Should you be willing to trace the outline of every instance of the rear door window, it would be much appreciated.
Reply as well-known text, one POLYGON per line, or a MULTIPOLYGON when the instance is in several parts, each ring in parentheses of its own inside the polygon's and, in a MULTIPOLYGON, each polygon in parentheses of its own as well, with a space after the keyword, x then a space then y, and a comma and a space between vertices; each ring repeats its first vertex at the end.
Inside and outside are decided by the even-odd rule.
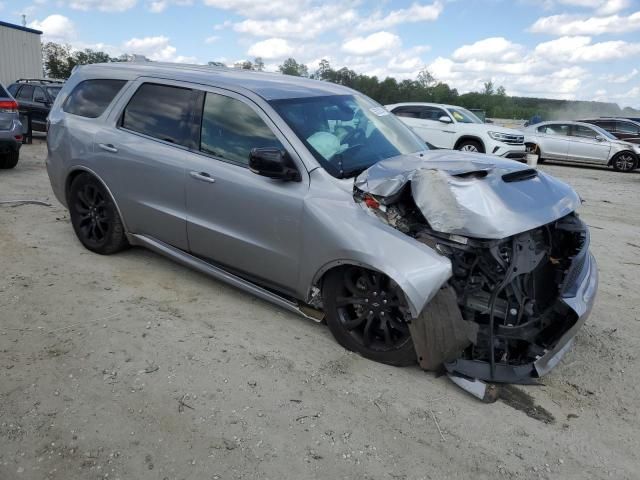
POLYGON ((444 116, 449 117, 449 116, 443 109, 435 107, 421 107, 421 113, 420 118, 434 121, 438 121, 440 117, 444 116))
POLYGON ((178 145, 187 146, 191 145, 189 133, 189 124, 191 116, 191 108, 194 91, 187 88, 149 83, 143 83, 132 97, 124 111, 121 124, 123 128, 178 145))
POLYGON ((47 100, 44 91, 41 87, 35 87, 33 101, 36 102, 41 103, 45 103, 47 100))
POLYGON ((8 89, 9 93, 15 98, 17 92, 20 86, 20 84, 13 84, 8 87, 8 89))
POLYGON ((403 107, 398 107, 393 109, 392 113, 397 116, 401 117, 410 118, 420 118, 420 109, 416 107, 410 106, 405 106, 403 107))
POLYGON ((107 79, 95 79, 82 81, 76 86, 64 103, 63 110, 68 113, 89 118, 97 118, 103 113, 116 95, 122 88, 126 82, 125 80, 107 79))
POLYGON ((572 128, 572 136, 583 138, 595 139, 597 135, 596 131, 588 127, 580 125, 574 125, 572 128))
POLYGON ((19 90, 18 95, 16 98, 19 100, 28 101, 32 101, 34 90, 34 86, 30 85, 24 85, 20 91, 19 90))
POLYGON ((273 132, 260 116, 250 107, 240 100, 213 93, 207 93, 205 98, 202 119, 200 150, 205 153, 212 155, 226 161, 247 167, 251 149, 262 147, 284 148, 273 132))
POLYGON ((538 127, 538 132, 548 135, 563 136, 567 136, 569 133, 569 125, 563 124, 549 124, 542 126, 538 127))

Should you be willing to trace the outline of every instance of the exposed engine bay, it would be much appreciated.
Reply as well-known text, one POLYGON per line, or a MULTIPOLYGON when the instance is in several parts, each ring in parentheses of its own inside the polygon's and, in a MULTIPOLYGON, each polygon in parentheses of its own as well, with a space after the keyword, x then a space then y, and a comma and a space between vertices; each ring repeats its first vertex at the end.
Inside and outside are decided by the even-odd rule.
MULTIPOLYGON (((573 211, 555 220, 532 229, 500 239, 483 239, 472 235, 444 232, 443 224, 453 225, 450 219, 438 217, 436 222, 429 222, 426 217, 432 212, 422 204, 429 200, 420 197, 410 179, 386 196, 376 195, 361 189, 362 183, 354 188, 354 198, 385 223, 427 245, 452 261, 452 275, 444 287, 455 292, 455 298, 468 340, 460 343, 461 335, 457 335, 458 349, 454 356, 441 358, 440 362, 450 372, 470 378, 501 382, 526 383, 539 376, 534 363, 550 351, 558 341, 578 321, 578 315, 561 298, 570 294, 588 255, 589 236, 587 227, 573 211)), ((526 181, 537 176, 537 171, 523 170, 502 181, 526 181)), ((463 179, 481 181, 487 172, 459 172, 463 179)), ((413 340, 421 360, 420 345, 425 343, 413 340)), ((421 362, 423 368, 433 368, 433 362, 425 365, 421 362)), ((440 191, 438 203, 447 194, 440 191)), ((454 216, 457 205, 448 210, 454 216)))

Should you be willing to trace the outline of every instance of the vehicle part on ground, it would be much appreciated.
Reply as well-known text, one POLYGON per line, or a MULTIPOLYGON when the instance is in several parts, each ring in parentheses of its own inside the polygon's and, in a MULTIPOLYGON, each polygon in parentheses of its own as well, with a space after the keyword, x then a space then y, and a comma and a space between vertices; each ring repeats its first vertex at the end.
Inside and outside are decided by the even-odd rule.
POLYGON ((485 403, 494 403, 498 398, 498 388, 492 384, 488 384, 483 381, 477 379, 464 377, 456 374, 448 373, 447 375, 449 379, 459 387, 485 403))
POLYGON ((633 153, 625 151, 626 152, 621 152, 614 157, 611 162, 614 170, 622 172, 628 172, 632 171, 637 168, 637 164, 638 160, 637 157, 634 157, 633 153))
POLYGON ((112 254, 124 249, 128 244, 123 225, 116 207, 108 192, 98 180, 88 173, 81 173, 72 181, 68 201, 72 225, 79 239, 86 248, 100 254, 112 254))
POLYGON ((324 280, 322 292, 327 325, 338 342, 347 349, 358 352, 365 357, 380 362, 398 366, 410 365, 416 363, 416 351, 412 342, 408 322, 411 318, 406 302, 399 287, 384 274, 356 266, 349 266, 333 270, 324 280))

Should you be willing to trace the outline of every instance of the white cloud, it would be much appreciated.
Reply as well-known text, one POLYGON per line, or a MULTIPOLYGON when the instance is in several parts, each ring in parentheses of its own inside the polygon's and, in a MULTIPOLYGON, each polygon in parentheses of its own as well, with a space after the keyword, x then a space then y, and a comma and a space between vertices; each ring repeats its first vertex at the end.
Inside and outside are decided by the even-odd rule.
POLYGON ((470 45, 465 45, 455 50, 452 56, 453 59, 461 61, 476 59, 499 61, 503 62, 516 61, 521 58, 524 49, 522 45, 516 44, 502 37, 493 37, 478 41, 470 45))
POLYGON ((233 25, 234 30, 240 33, 245 33, 257 36, 267 36, 283 38, 289 37, 308 38, 313 38, 326 31, 347 26, 355 21, 357 17, 356 11, 352 9, 345 9, 344 6, 327 4, 320 7, 304 10, 294 18, 283 17, 275 19, 260 20, 256 19, 247 19, 233 25))
POLYGON ((369 35, 365 37, 355 37, 348 40, 342 45, 342 50, 353 55, 376 55, 384 53, 399 47, 401 46, 401 39, 396 35, 385 31, 381 31, 369 35))
POLYGON ((622 75, 620 74, 610 74, 601 76, 600 79, 608 83, 616 83, 620 84, 628 82, 640 74, 640 71, 635 68, 627 74, 622 75))
POLYGON ((624 33, 637 30, 640 30, 640 11, 626 16, 614 15, 599 17, 590 17, 562 14, 539 18, 529 29, 532 33, 543 33, 555 35, 596 35, 608 33, 624 33))
POLYGON ((170 5, 187 6, 194 4, 192 0, 147 0, 147 8, 153 13, 161 13, 167 9, 170 5))
POLYGON ((374 30, 387 29, 400 24, 421 22, 426 21, 436 21, 444 9, 443 2, 438 0, 431 4, 424 5, 417 3, 413 3, 409 8, 394 10, 386 14, 384 14, 379 11, 365 19, 358 25, 358 29, 363 31, 370 30, 374 30))
POLYGON ((266 40, 255 43, 248 50, 248 55, 255 57, 261 57, 268 60, 281 59, 293 55, 295 50, 288 42, 287 40, 280 38, 271 38, 266 40))
POLYGON ((1 12, 4 8, 5 7, 4 2, 0 2, 0 10, 1 12))
POLYGON ((242 15, 250 17, 269 16, 284 16, 297 17, 304 9, 310 3, 309 0, 203 0, 205 5, 225 10, 229 10, 242 15))
POLYGON ((68 0, 67 3, 70 8, 83 11, 96 10, 107 12, 119 12, 127 10, 134 7, 138 0, 68 0))
POLYGON ((193 57, 184 56, 176 54, 177 50, 175 47, 169 44, 169 38, 164 36, 153 36, 155 37, 133 38, 124 42, 122 46, 123 50, 127 53, 144 55, 151 60, 158 61, 185 63, 196 63, 197 59, 193 57))
POLYGON ((44 41, 50 41, 62 43, 67 43, 76 38, 76 31, 74 23, 68 18, 62 15, 57 14, 53 14, 40 21, 36 20, 28 24, 29 27, 43 32, 44 41))
POLYGON ((631 0, 558 0, 555 2, 552 0, 547 0, 547 6, 550 7, 555 3, 562 5, 565 5, 577 7, 581 7, 595 10, 597 13, 606 15, 607 14, 615 13, 619 11, 623 10, 631 5, 631 0))
POLYGON ((640 43, 630 43, 623 41, 610 41, 595 43, 591 43, 591 38, 587 36, 566 36, 550 41, 541 43, 536 46, 534 53, 539 56, 549 61, 558 63, 563 62, 581 63, 584 62, 598 62, 626 58, 640 54, 640 43))
POLYGON ((211 35, 213 36, 207 36, 209 37, 205 38, 205 44, 210 44, 214 43, 218 41, 220 37, 215 35, 211 35))

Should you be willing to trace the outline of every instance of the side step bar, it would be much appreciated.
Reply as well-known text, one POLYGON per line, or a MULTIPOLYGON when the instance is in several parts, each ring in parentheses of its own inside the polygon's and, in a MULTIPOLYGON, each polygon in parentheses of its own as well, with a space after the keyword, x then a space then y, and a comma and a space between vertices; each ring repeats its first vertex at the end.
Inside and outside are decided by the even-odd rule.
POLYGON ((145 247, 161 255, 168 257, 181 264, 224 282, 287 310, 317 322, 321 322, 325 316, 321 312, 305 305, 300 305, 246 280, 189 254, 181 250, 145 235, 135 234, 127 234, 131 244, 145 247))

